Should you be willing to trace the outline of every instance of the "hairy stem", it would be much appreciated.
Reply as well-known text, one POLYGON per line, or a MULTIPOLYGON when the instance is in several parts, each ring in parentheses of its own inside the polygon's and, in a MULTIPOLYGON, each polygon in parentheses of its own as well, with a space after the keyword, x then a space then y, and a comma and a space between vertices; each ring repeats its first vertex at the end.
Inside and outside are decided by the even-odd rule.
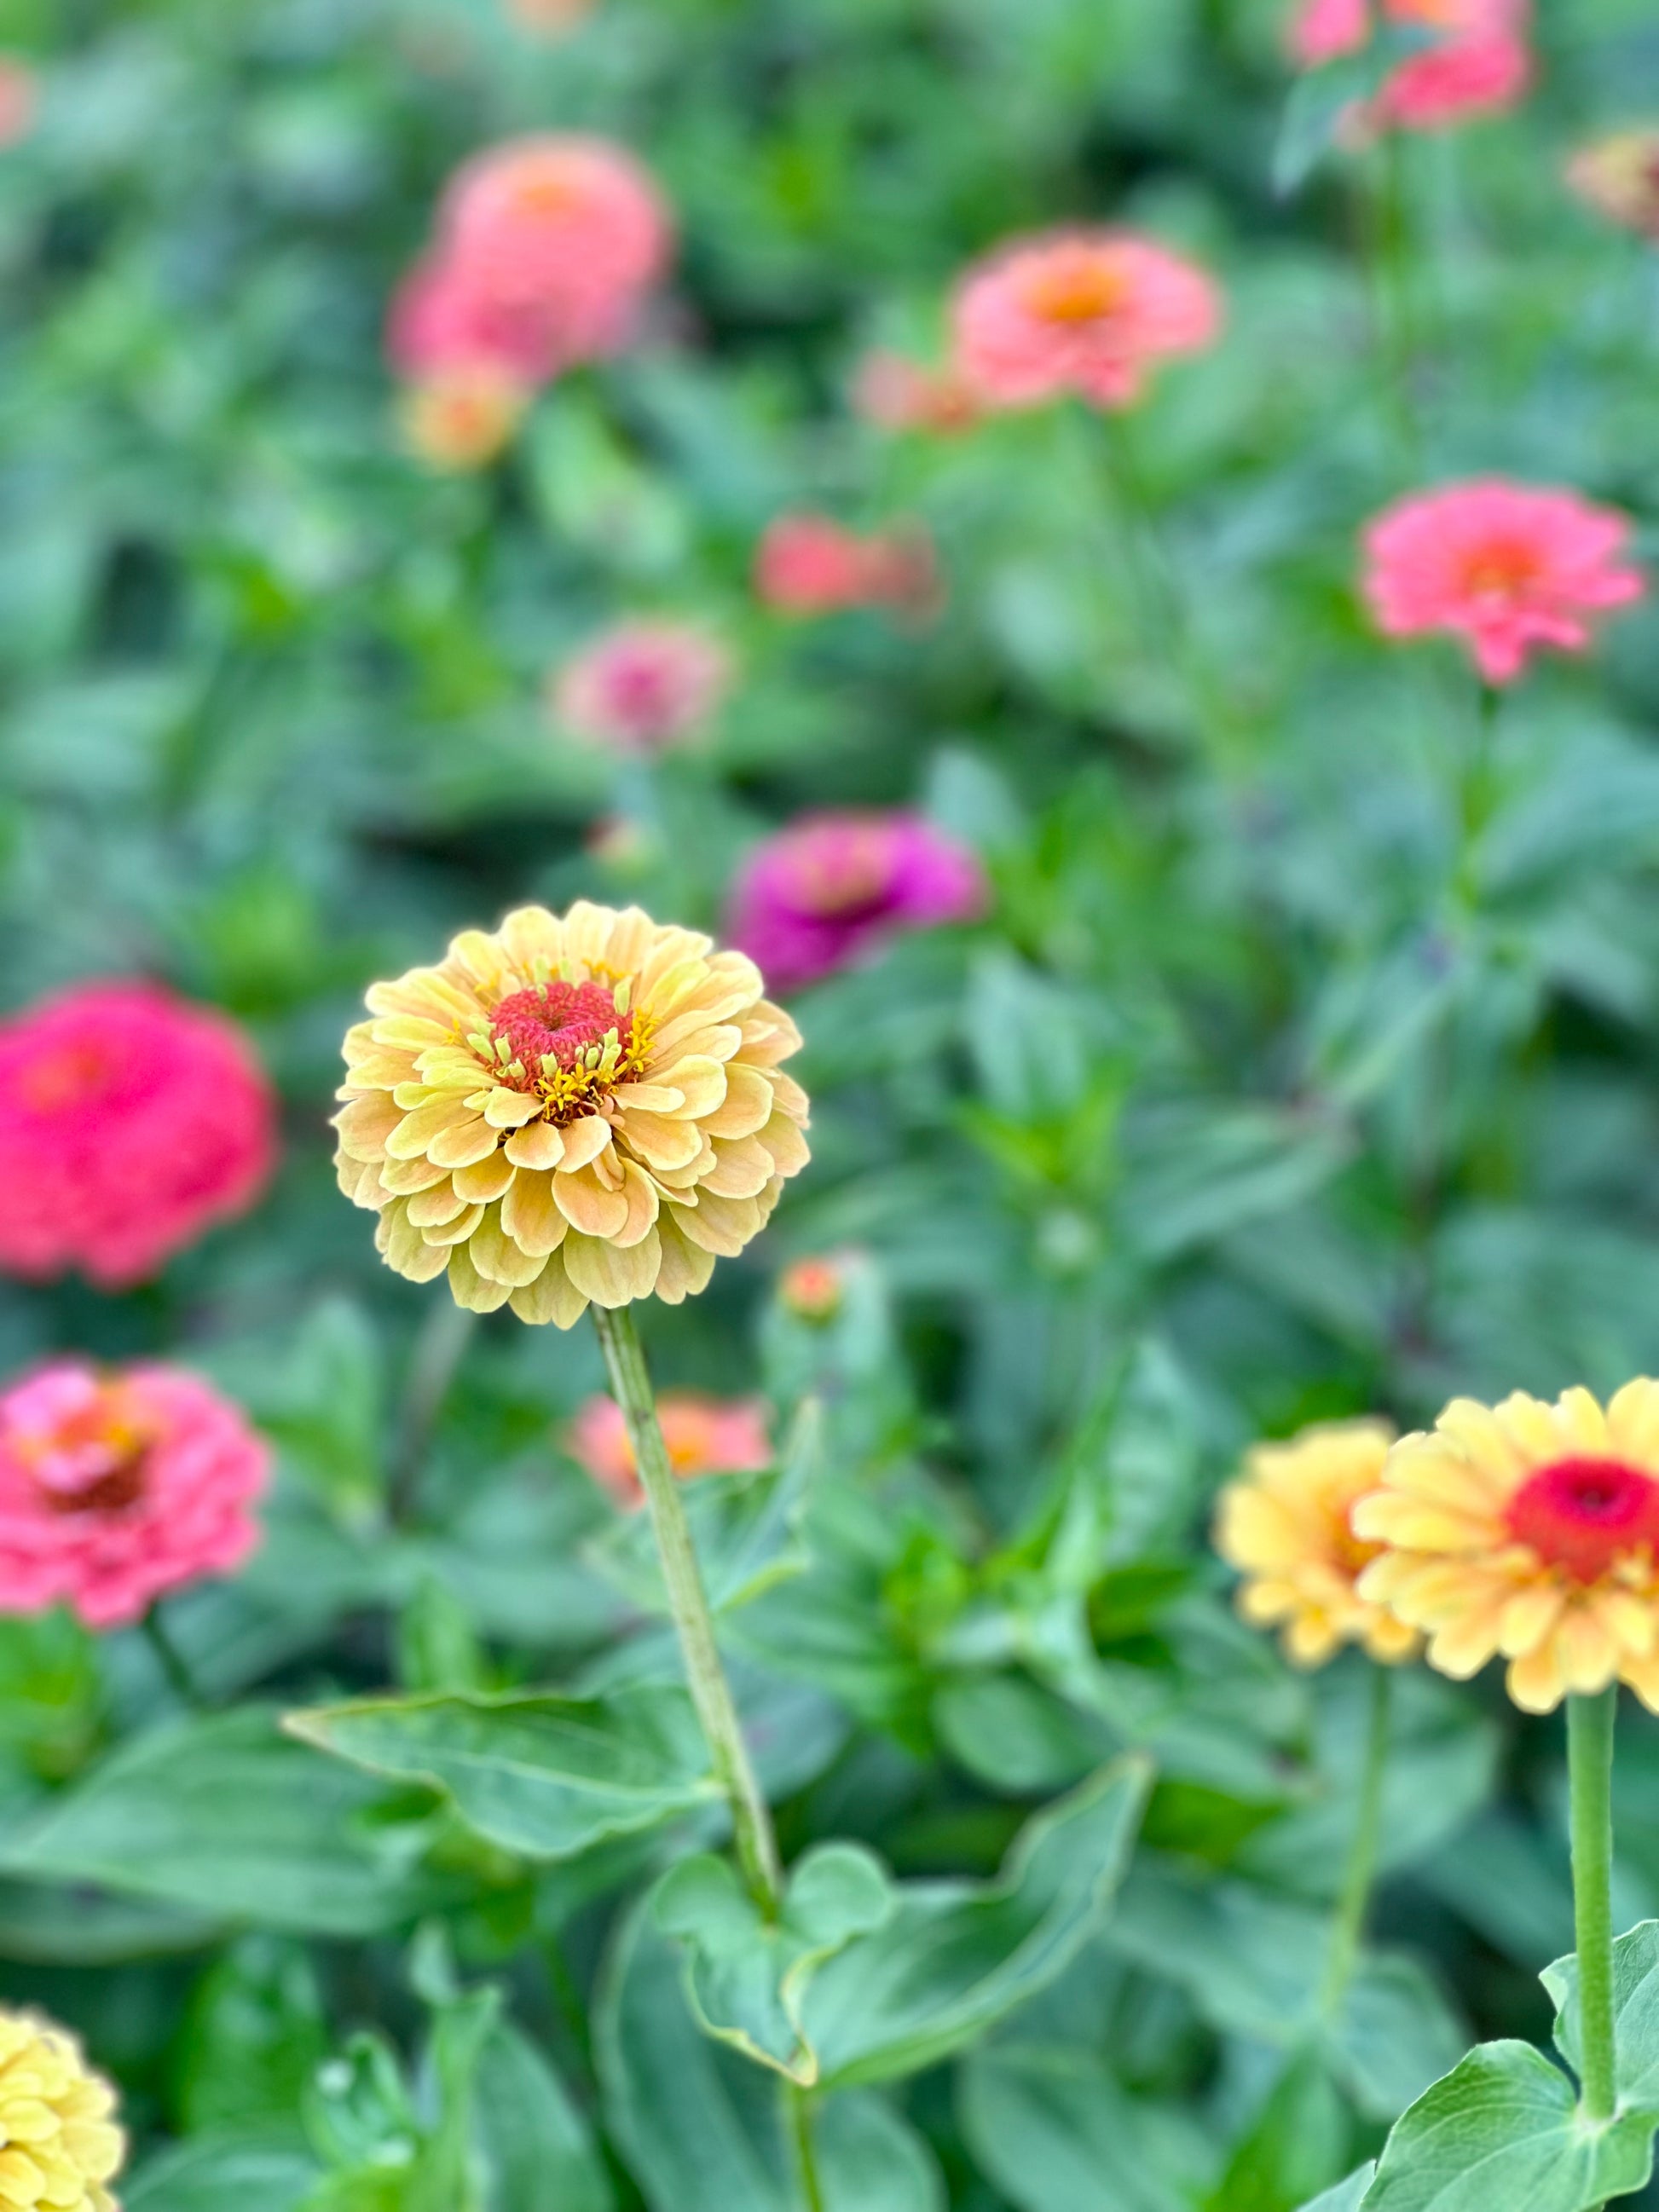
POLYGON ((1589 2119, 1606 2120, 1613 2115, 1617 2101, 1613 1975, 1611 1884, 1612 1841, 1611 1780, 1618 1688, 1616 1683, 1597 1695, 1571 1695, 1567 1711, 1572 1867, 1579 1992, 1582 2110, 1589 2119))
POLYGON ((1380 1844, 1383 1786, 1388 1755, 1392 1684, 1391 1669, 1381 1665, 1372 1666, 1367 1729, 1354 1823, 1342 1887, 1337 1905, 1321 2001, 1322 2012, 1328 2018, 1337 2012, 1346 1992, 1358 1958, 1374 1884, 1380 1844))
POLYGON ((140 1626, 171 1689, 182 1705, 197 1713, 207 1711, 207 1701, 189 1666, 167 1626, 160 1601, 155 1601, 144 1614, 140 1626))
POLYGON ((709 1608, 684 1509, 656 1415, 653 1394, 630 1307, 607 1310, 592 1309, 615 1397, 624 1415, 651 1519, 692 1698, 711 1753, 714 1771, 730 1806, 738 1861, 750 1893, 767 1917, 775 1917, 782 1893, 781 1867, 770 1817, 749 1757, 732 1694, 719 1654, 709 1608))

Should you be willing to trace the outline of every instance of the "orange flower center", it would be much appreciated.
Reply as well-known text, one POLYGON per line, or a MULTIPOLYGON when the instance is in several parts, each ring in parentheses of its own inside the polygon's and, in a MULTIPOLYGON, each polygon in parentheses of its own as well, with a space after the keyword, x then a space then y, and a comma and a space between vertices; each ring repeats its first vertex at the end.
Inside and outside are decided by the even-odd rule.
POLYGON ((1592 1583, 1612 1571, 1634 1552, 1659 1544, 1659 1483, 1643 1472, 1615 1459, 1567 1458, 1541 1468, 1520 1486, 1510 1501, 1506 1517, 1512 1534, 1548 1564, 1581 1583, 1592 1583))
POLYGON ((1484 549, 1469 561, 1464 573, 1465 588, 1474 596, 1484 598, 1511 598, 1525 591, 1540 574, 1541 564, 1536 550, 1528 544, 1498 543, 1484 549))
POLYGON ((137 1503, 144 1492, 147 1460, 155 1438, 154 1427, 125 1392, 118 1387, 102 1390, 95 1398, 59 1419, 49 1431, 17 1435, 11 1443, 12 1455, 27 1471, 42 1504, 53 1513, 113 1515, 137 1503))
POLYGON ((555 981, 514 993, 496 1005, 491 1018, 492 1036, 507 1043, 532 1084, 552 1067, 571 1072, 579 1058, 615 1030, 622 1054, 625 1055, 633 1038, 633 1016, 618 1012, 612 992, 599 983, 555 981))
POLYGON ((569 176, 559 171, 545 170, 525 177, 515 187, 513 198, 519 211, 532 218, 557 218, 574 209, 580 198, 580 190, 569 176))
POLYGON ((1078 325, 1097 320, 1117 311, 1124 303, 1129 288, 1123 270, 1098 258, 1080 256, 1060 262, 1034 276, 1026 295, 1030 310, 1042 319, 1067 325, 1078 325))
POLYGON ((106 1089, 112 1070, 108 1054, 96 1039, 85 1039, 65 1043, 42 1053, 21 1074, 21 1088, 27 1104, 36 1111, 51 1114, 93 1101, 106 1089))

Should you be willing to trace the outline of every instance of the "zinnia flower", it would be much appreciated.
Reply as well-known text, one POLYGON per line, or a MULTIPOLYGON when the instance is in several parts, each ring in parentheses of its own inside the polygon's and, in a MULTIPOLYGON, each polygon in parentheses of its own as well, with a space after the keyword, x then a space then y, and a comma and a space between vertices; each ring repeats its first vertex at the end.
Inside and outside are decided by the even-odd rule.
POLYGON ((410 449, 431 465, 441 470, 465 471, 485 466, 505 449, 524 415, 527 395, 525 386, 514 377, 487 364, 453 368, 412 386, 405 395, 401 410, 404 434, 410 449))
POLYGON ((1578 151, 1567 167, 1569 184, 1585 202, 1613 222, 1659 241, 1659 125, 1620 131, 1578 151))
POLYGON ((768 527, 756 555, 755 585, 761 599, 777 611, 794 616, 813 616, 860 607, 887 607, 914 617, 933 611, 940 597, 938 564, 930 540, 918 526, 862 537, 824 516, 804 513, 782 517, 768 527))
POLYGON ((1547 1712, 1568 1692, 1592 1693, 1620 1679, 1659 1711, 1659 1384, 1643 1378, 1626 1385, 1604 1409, 1587 1390, 1570 1389, 1552 1407, 1517 1392, 1494 1408, 1457 1399, 1443 1412, 1433 1431, 1404 1437, 1388 1455, 1380 1488, 1355 1507, 1352 1523, 1360 1537, 1386 1547, 1361 1575, 1359 1594, 1430 1637, 1426 1656, 1443 1673, 1464 1680, 1499 1653, 1509 1660, 1508 1693, 1524 1711, 1547 1712))
POLYGON ((896 431, 918 430, 939 434, 957 434, 974 426, 981 412, 976 396, 957 369, 927 366, 892 351, 878 351, 867 356, 860 367, 854 384, 854 404, 866 419, 883 429, 896 431))
POLYGON ((269 1478, 270 1451, 236 1407, 194 1376, 167 1366, 139 1365, 106 1372, 70 1358, 52 1362, 0 1394, 0 1612, 33 1613, 64 1601, 93 1629, 106 1629, 137 1621, 160 1595, 205 1577, 236 1571, 256 1548, 261 1533, 251 1510, 269 1478))
POLYGON ((1490 478, 1406 497, 1376 519, 1366 533, 1365 593, 1378 627, 1386 635, 1401 638, 1443 630, 1464 635, 1483 680, 1496 686, 1516 681, 1534 649, 1583 650, 1592 639, 1589 616, 1629 604, 1644 594, 1642 573, 1620 560, 1632 532, 1626 517, 1572 494, 1490 478))
POLYGON ((0 54, 0 148, 10 146, 26 138, 33 129, 39 104, 39 87, 35 74, 27 63, 14 55, 0 54))
POLYGON ((1164 359, 1202 350, 1215 342, 1221 323, 1220 294, 1206 272, 1156 242, 1127 231, 1076 229, 1012 241, 969 270, 958 288, 954 307, 957 366, 969 386, 986 406, 1008 410, 1037 405, 1071 392, 1102 410, 1123 410, 1140 398, 1152 369, 1164 359))
MULTIPOLYGON (((1380 0, 1382 21, 1438 34, 1425 50, 1413 54, 1390 72, 1378 94, 1358 111, 1362 126, 1427 130, 1455 125, 1471 116, 1512 107, 1532 82, 1532 60, 1528 38, 1529 0, 1380 0)), ((1369 0, 1305 0, 1291 27, 1291 49, 1303 67, 1316 67, 1366 46, 1373 35, 1375 15, 1369 0)))
POLYGON ((784 1308, 798 1318, 816 1325, 826 1324, 838 1316, 846 1295, 846 1268, 842 1261, 831 1255, 804 1257, 792 1263, 784 1272, 778 1285, 778 1296, 784 1308))
POLYGON ((780 1066, 801 1043, 793 1021, 764 999, 763 976, 750 959, 695 933, 580 901, 562 920, 535 906, 510 914, 495 933, 470 931, 454 939, 443 962, 370 988, 370 1018, 349 1033, 337 1168, 347 1194, 380 1215, 376 1243, 391 1267, 419 1282, 446 1271, 458 1303, 484 1312, 509 1303, 522 1320, 571 1327, 590 1302, 611 1309, 653 1294, 672 1304, 706 1286, 716 1257, 737 1255, 769 1218, 785 1180, 805 1164, 806 1096, 780 1066))
POLYGON ((1355 1501, 1376 1488, 1395 1432, 1379 1420, 1357 1420, 1312 1426, 1285 1443, 1260 1444, 1248 1455, 1243 1477, 1221 1492, 1214 1539, 1218 1553, 1244 1577, 1237 1598, 1241 1614, 1255 1625, 1279 1626, 1286 1656, 1304 1668, 1323 1664, 1345 1644, 1359 1643, 1374 1659, 1392 1663, 1414 1654, 1418 1637, 1382 1607, 1357 1595, 1356 1579, 1381 1547, 1356 1538, 1350 1520, 1355 1501))
POLYGON ((77 2040, 48 2021, 32 2014, 0 2009, 0 2212, 118 2212, 116 2200, 105 2185, 116 2177, 125 2154, 125 2137, 116 2121, 116 2095, 107 2080, 88 2067, 77 2040))
POLYGON ((147 983, 91 983, 64 992, 0 1025, 0 1270, 37 1280, 76 1267, 99 1286, 118 1289, 144 1279, 213 1224, 246 1211, 264 1188, 276 1160, 273 1096, 248 1041, 230 1021, 147 983))
POLYGON ((981 866, 972 851, 913 813, 850 810, 809 815, 764 842, 750 855, 734 888, 728 925, 733 941, 762 963, 781 988, 797 988, 840 969, 901 932, 976 918, 987 902, 987 886, 981 866))
POLYGON ((576 735, 629 752, 653 754, 695 732, 710 719, 731 685, 731 658, 719 641, 696 625, 682 622, 642 619, 623 623, 596 639, 564 665, 555 679, 551 699, 558 720, 576 735))
MULTIPOLYGON (((657 1413, 672 1471, 683 1481, 720 1474, 759 1471, 772 1465, 773 1454, 767 1405, 760 1399, 726 1401, 698 1392, 669 1390, 658 1396, 657 1413)), ((573 1456, 624 1510, 638 1508, 645 1497, 622 1408, 608 1395, 595 1395, 580 1407, 567 1434, 567 1444, 573 1456)))
POLYGON ((509 15, 520 27, 535 35, 555 38, 570 33, 592 13, 597 0, 507 0, 509 15))

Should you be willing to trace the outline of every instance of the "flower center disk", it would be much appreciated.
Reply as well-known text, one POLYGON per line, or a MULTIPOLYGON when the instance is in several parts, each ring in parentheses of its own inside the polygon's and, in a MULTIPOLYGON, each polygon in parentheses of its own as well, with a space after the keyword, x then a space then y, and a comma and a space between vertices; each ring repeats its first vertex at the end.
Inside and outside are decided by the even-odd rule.
POLYGON ((1659 1482, 1619 1461, 1584 1457, 1563 1460, 1537 1471, 1516 1491, 1509 1504, 1507 1518, 1511 1534, 1545 1561, 1582 1583, 1596 1582, 1637 1553, 1659 1546, 1659 1482))
POLYGON ((615 1031, 622 1055, 626 1055, 634 1038, 632 1014, 619 1013, 611 991, 594 982, 574 984, 561 981, 535 986, 511 994, 496 1005, 491 1018, 492 1036, 510 1047, 512 1057, 522 1064, 530 1085, 556 1069, 569 1073, 581 1058, 615 1031))

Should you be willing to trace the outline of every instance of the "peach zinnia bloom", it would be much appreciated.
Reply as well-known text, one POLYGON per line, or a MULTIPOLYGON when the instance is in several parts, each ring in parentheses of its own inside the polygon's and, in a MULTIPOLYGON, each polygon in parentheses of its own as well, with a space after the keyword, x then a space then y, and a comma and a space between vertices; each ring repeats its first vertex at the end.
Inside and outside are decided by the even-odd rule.
POLYGON ((117 2100, 110 2082, 87 2065, 79 2041, 50 2021, 33 2014, 0 2008, 0 2212, 118 2212, 118 2202, 106 2185, 117 2176, 126 2154, 125 2138, 117 2121, 117 2100))
POLYGON ((1568 165, 1567 178, 1571 188, 1588 204, 1612 221, 1659 241, 1659 125, 1620 131, 1578 151, 1568 165))
POLYGON ((927 366, 891 351, 876 351, 866 356, 857 371, 853 392, 854 405, 865 419, 881 428, 894 431, 920 430, 938 434, 957 434, 973 427, 982 412, 977 397, 957 369, 927 366))
POLYGON ((959 286, 954 306, 957 365, 966 383, 987 407, 1028 408, 1072 393, 1103 410, 1123 410, 1141 398, 1151 370, 1164 359, 1203 350, 1216 340, 1221 324, 1220 295, 1212 279, 1195 264, 1152 240, 1127 231, 1076 229, 1013 241, 969 270, 959 286))
POLYGON ((861 607, 885 607, 912 617, 933 612, 942 597, 938 567, 931 540, 919 525, 908 524, 893 531, 862 536, 818 514, 799 513, 781 517, 769 526, 757 551, 753 574, 757 592, 764 603, 779 612, 799 617, 817 616, 861 607))
POLYGON ((1489 478, 1411 495, 1385 511, 1366 532, 1365 594, 1379 629, 1392 638, 1443 631, 1463 635, 1485 682, 1503 686, 1520 678, 1534 649, 1583 650, 1592 640, 1590 617, 1639 599, 1645 587, 1641 572, 1622 560, 1632 528, 1626 516, 1567 492, 1489 478))
POLYGON ((1357 1595, 1357 1578, 1381 1547, 1356 1538, 1350 1521, 1353 1504, 1376 1486, 1395 1432, 1376 1419, 1313 1425, 1285 1443, 1260 1444, 1248 1455, 1243 1476, 1222 1492, 1218 1506, 1214 1542, 1220 1555, 1244 1577, 1237 1598, 1241 1615, 1254 1625, 1279 1626, 1286 1656, 1304 1668, 1325 1663, 1344 1644, 1359 1643, 1374 1659, 1391 1663, 1413 1656, 1419 1638, 1382 1608, 1357 1595))
POLYGON ((730 655, 718 641, 696 624, 665 619, 638 619, 620 623, 589 643, 558 670, 551 690, 552 708, 559 721, 574 735, 627 752, 652 755, 696 732, 710 720, 729 688, 732 672, 730 655))
POLYGON ((525 386, 512 374, 485 363, 454 368, 412 386, 405 394, 400 412, 404 435, 410 450, 437 470, 464 471, 484 467, 507 447, 525 413, 527 394, 525 386))
POLYGON ((268 1480, 270 1454, 235 1406, 188 1372, 155 1364, 102 1372, 79 1360, 58 1360, 38 1370, 0 1395, 0 1613, 33 1613, 64 1601, 93 1629, 134 1623, 160 1595, 209 1577, 234 1573, 257 1547, 261 1532, 251 1510, 268 1480))
MULTIPOLYGON (((1389 74, 1378 94, 1358 112, 1361 126, 1430 130, 1455 125, 1471 116, 1504 110, 1518 102, 1531 83, 1533 64, 1528 37, 1529 0, 1381 0, 1384 22, 1442 33, 1424 51, 1413 54, 1389 74)), ((1292 52, 1303 67, 1316 67, 1365 47, 1373 35, 1375 11, 1368 0, 1304 0, 1291 30, 1292 52)))
POLYGON ((1356 1533, 1385 1548, 1361 1576, 1359 1594, 1429 1636, 1430 1663, 1459 1680, 1473 1675, 1498 1653, 1509 1659, 1508 1693, 1524 1711, 1550 1711, 1567 1692, 1591 1694, 1622 1680, 1656 1711, 1659 1708, 1659 1384, 1643 1378, 1625 1385, 1605 1409, 1586 1389, 1569 1389, 1553 1407, 1517 1392, 1492 1409, 1465 1399, 1452 1401, 1431 1432, 1406 1437, 1390 1451, 1379 1488, 1354 1508, 1356 1533))
POLYGON ((420 1282, 446 1271, 458 1303, 483 1312, 508 1303, 524 1321, 571 1327, 591 1302, 612 1309, 652 1295, 676 1304, 707 1285, 716 1257, 737 1255, 769 1219, 786 1180, 806 1164, 807 1098, 780 1066, 802 1042, 791 1018, 764 999, 762 974, 750 960, 687 929, 657 925, 644 913, 577 902, 562 920, 536 906, 510 913, 496 933, 468 931, 453 940, 443 962, 370 988, 370 1018, 349 1033, 337 1165, 346 1194, 380 1215, 376 1244, 394 1270, 420 1282))
MULTIPOLYGON (((669 1390, 658 1396, 657 1413, 673 1474, 683 1481, 721 1474, 759 1471, 773 1464, 768 1406, 760 1398, 726 1401, 700 1392, 669 1390)), ((622 1408, 608 1395, 596 1395, 584 1403, 569 1427, 566 1441, 572 1455, 623 1510, 635 1510, 645 1498, 622 1408)))
POLYGON ((210 1225, 245 1212, 266 1184, 276 1158, 273 1095, 246 1037, 226 1018, 147 983, 121 981, 88 984, 65 991, 0 1025, 0 1270, 34 1280, 77 1268, 101 1288, 123 1288, 149 1278, 174 1253, 197 1240, 210 1225))

